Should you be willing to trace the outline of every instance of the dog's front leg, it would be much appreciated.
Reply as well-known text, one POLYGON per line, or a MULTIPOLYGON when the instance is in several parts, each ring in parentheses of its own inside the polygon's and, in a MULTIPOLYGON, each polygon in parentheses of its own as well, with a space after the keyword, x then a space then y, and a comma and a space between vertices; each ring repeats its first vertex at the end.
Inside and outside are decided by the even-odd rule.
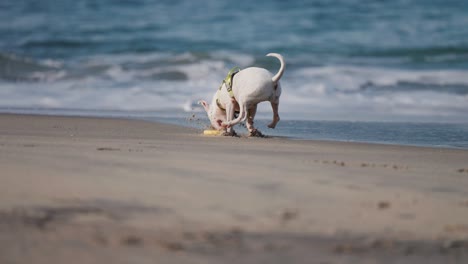
MULTIPOLYGON (((226 117, 227 123, 230 123, 234 118, 235 110, 237 102, 236 101, 234 98, 231 98, 230 102, 226 104, 226 117)), ((236 134, 232 126, 227 126, 226 131, 227 132, 226 135, 230 135, 232 136, 236 135, 236 134)))
POLYGON ((271 104, 273 112, 273 121, 267 126, 270 128, 275 128, 277 123, 281 120, 280 119, 278 112, 279 102, 271 102, 271 104))

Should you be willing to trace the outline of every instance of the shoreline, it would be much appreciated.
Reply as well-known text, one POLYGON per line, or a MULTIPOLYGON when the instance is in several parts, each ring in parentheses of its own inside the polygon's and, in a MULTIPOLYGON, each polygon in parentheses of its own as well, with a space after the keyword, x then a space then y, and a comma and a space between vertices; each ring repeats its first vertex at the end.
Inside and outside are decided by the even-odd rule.
POLYGON ((191 263, 195 260, 206 263, 233 262, 239 257, 244 263, 254 263, 260 260, 283 264, 285 258, 301 263, 313 257, 326 261, 351 262, 357 259, 394 259, 404 263, 443 263, 453 260, 460 264, 468 259, 468 150, 328 141, 299 140, 275 137, 267 138, 232 138, 203 136, 199 130, 166 124, 129 119, 30 115, 0 114, 0 246, 0 261, 26 263, 36 259, 36 263, 62 262, 69 257, 83 254, 87 257, 79 263, 95 263, 139 256, 139 263, 150 263, 158 258, 165 263, 191 263), (24 256, 19 253, 25 246, 28 253, 24 256))
MULTIPOLYGON (((204 128, 201 127, 200 118, 195 116, 200 113, 191 114, 191 116, 184 116, 180 113, 174 117, 156 116, 150 117, 146 115, 133 113, 125 117, 124 113, 129 114, 128 112, 110 111, 106 114, 98 115, 98 112, 93 110, 88 111, 78 110, 72 110, 68 113, 54 110, 42 112, 33 112, 29 111, 19 112, 15 111, 9 112, 0 110, 0 115, 13 115, 36 116, 83 118, 113 119, 132 120, 173 125, 192 130, 198 130, 202 132, 204 128), (179 120, 175 122, 172 120, 179 120)), ((356 140, 337 139, 331 138, 310 137, 297 135, 282 135, 274 132, 277 130, 266 129, 266 136, 270 138, 281 138, 291 140, 338 143, 349 143, 377 145, 428 148, 445 149, 464 150, 468 151, 468 146, 450 145, 448 143, 441 145, 432 145, 428 143, 406 143, 395 141, 363 140, 356 139, 356 140), (269 132, 274 134, 269 134, 269 132)), ((350 121, 348 123, 391 124, 441 125, 468 125, 468 123, 445 123, 423 122, 419 123, 415 122, 397 121, 393 122, 361 121, 350 121)), ((330 120, 282 120, 283 122, 304 122, 327 123, 345 123, 349 121, 330 120)), ((240 137, 247 137, 247 132, 244 128, 240 128, 240 137)), ((261 122, 269 123, 268 119, 260 119, 261 122)), ((206 123, 205 125, 209 125, 209 120, 205 119, 206 123)), ((154 115, 154 113, 148 113, 148 115, 154 115)), ((144 110, 142 113, 146 113, 144 110)), ((189 113, 184 113, 188 115, 189 113)))

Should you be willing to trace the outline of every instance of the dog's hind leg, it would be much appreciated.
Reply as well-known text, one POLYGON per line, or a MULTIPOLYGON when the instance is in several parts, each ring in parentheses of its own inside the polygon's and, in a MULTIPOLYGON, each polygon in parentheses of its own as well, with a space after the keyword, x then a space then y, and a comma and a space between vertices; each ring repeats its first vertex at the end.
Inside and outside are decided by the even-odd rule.
POLYGON ((246 121, 247 128, 249 132, 249 136, 258 137, 263 137, 263 135, 259 130, 254 127, 254 120, 256 113, 257 109, 257 105, 255 103, 255 105, 249 108, 247 114, 247 123, 246 121))
POLYGON ((248 109, 247 116, 247 120, 246 125, 249 132, 252 133, 253 130, 255 130, 254 123, 254 118, 256 114, 257 109, 257 105, 254 105, 248 109))
POLYGON ((279 118, 278 110, 279 102, 271 102, 271 104, 273 112, 273 121, 267 126, 270 128, 275 128, 277 123, 280 121, 280 116, 279 118))

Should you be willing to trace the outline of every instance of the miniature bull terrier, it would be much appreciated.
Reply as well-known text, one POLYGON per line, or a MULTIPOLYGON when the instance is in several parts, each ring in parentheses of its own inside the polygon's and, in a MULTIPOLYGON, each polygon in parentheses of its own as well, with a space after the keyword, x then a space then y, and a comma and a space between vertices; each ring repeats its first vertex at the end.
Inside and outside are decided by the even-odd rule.
POLYGON ((267 126, 270 128, 275 128, 280 119, 278 112, 279 100, 281 93, 281 86, 279 81, 283 74, 285 69, 285 63, 283 58, 280 54, 274 53, 270 53, 265 56, 276 57, 280 62, 280 70, 274 75, 264 68, 251 67, 241 70, 233 69, 228 75, 214 95, 210 104, 202 100, 198 101, 204 108, 207 113, 212 127, 217 130, 224 131, 223 135, 237 135, 232 127, 241 122, 247 120, 246 125, 250 136, 263 136, 261 132, 254 127, 254 118, 256 114, 258 103, 268 100, 271 104, 273 112, 273 121, 267 126), (237 117, 234 116, 238 113, 237 117))

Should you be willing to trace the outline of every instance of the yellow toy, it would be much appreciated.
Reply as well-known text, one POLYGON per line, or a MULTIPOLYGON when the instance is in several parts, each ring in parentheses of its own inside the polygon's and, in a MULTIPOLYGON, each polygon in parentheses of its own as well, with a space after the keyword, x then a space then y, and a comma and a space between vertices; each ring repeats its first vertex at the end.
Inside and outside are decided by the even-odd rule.
POLYGON ((205 135, 216 136, 221 134, 221 131, 217 130, 213 130, 209 129, 210 130, 204 130, 203 134, 205 135))

